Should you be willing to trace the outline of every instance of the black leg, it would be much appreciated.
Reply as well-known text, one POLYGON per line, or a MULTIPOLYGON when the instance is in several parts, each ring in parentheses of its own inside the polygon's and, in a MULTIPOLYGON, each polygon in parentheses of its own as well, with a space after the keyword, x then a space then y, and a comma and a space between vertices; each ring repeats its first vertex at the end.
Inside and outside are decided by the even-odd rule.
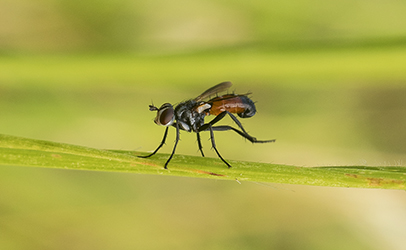
POLYGON ((258 140, 247 133, 238 119, 231 113, 227 111, 224 111, 217 116, 212 120, 199 128, 199 132, 202 131, 208 130, 210 126, 211 126, 218 122, 222 119, 228 114, 236 124, 240 127, 242 131, 240 131, 230 126, 216 126, 211 128, 216 131, 221 131, 232 130, 236 132, 253 143, 267 143, 276 141, 274 140, 258 140))
POLYGON ((175 152, 179 139, 180 135, 179 129, 179 125, 180 124, 176 123, 174 125, 176 129, 176 138, 173 150, 170 156, 166 162, 164 166, 165 169, 167 169, 167 166, 172 158, 175 152))
POLYGON ((216 126, 212 127, 213 131, 225 131, 232 130, 236 132, 243 137, 249 140, 250 142, 255 143, 266 143, 275 142, 275 139, 271 140, 258 140, 254 137, 253 137, 246 133, 244 133, 241 131, 239 131, 239 130, 227 125, 223 125, 225 126, 216 126))
POLYGON ((160 144, 154 152, 146 156, 139 156, 137 157, 143 158, 147 158, 152 156, 158 152, 158 151, 165 143, 168 132, 168 128, 170 127, 166 127, 164 135, 162 140, 160 144))
POLYGON ((209 125, 213 125, 220 121, 222 119, 228 114, 231 118, 245 134, 248 135, 248 134, 243 127, 239 120, 231 113, 227 111, 224 111, 218 115, 212 120, 208 123, 205 124, 199 128, 199 131, 203 131, 208 129, 209 125))
POLYGON ((202 157, 205 157, 204 153, 203 153, 201 141, 199 132, 196 132, 197 136, 197 140, 199 149, 201 153, 202 157))
POLYGON ((243 127, 239 120, 231 113, 227 111, 225 111, 238 126, 244 133, 248 135, 248 134, 243 127))
POLYGON ((213 130, 211 124, 209 124, 209 128, 211 137, 212 146, 215 151, 220 159, 229 167, 227 168, 231 168, 231 165, 223 159, 223 158, 218 151, 215 144, 214 135, 213 130))
POLYGON ((227 115, 226 111, 225 111, 221 113, 214 118, 214 119, 207 123, 203 125, 199 128, 199 132, 204 131, 209 129, 209 126, 213 125, 218 122, 225 117, 226 113, 227 115))

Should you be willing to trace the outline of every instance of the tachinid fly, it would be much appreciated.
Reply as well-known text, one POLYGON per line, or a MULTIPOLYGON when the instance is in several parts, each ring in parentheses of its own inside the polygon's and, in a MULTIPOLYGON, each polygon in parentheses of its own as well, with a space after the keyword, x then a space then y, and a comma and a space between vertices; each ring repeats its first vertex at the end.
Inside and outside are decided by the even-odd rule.
POLYGON ((153 105, 149 105, 149 111, 157 111, 157 115, 154 121, 155 123, 166 127, 164 135, 160 144, 154 152, 146 156, 138 156, 144 158, 151 157, 164 145, 168 132, 169 125, 176 128, 176 140, 171 154, 164 166, 166 169, 175 152, 178 141, 179 141, 180 129, 190 132, 196 132, 197 138, 198 146, 202 156, 204 157, 199 133, 203 131, 209 131, 212 145, 219 158, 230 168, 231 166, 220 154, 217 149, 214 138, 214 131, 223 131, 232 130, 253 143, 267 143, 276 141, 274 140, 258 140, 247 133, 238 119, 232 114, 236 114, 242 118, 249 118, 256 114, 256 108, 254 102, 245 94, 226 94, 221 96, 217 96, 207 101, 203 100, 222 91, 224 91, 231 87, 232 82, 223 82, 208 89, 196 98, 179 103, 175 108, 170 103, 165 103, 159 108, 153 105), (232 120, 236 123, 239 129, 226 125, 213 126, 227 115, 230 116, 232 120), (216 116, 214 119, 207 123, 204 122, 205 117, 210 115, 216 116))

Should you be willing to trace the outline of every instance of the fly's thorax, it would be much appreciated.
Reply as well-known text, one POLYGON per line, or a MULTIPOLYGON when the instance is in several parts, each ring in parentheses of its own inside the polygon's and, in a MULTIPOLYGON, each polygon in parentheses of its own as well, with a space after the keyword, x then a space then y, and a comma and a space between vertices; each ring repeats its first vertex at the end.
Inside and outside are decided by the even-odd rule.
POLYGON ((199 103, 195 109, 197 113, 201 114, 202 113, 208 114, 211 107, 212 106, 208 103, 206 102, 202 102, 200 103, 199 103))
POLYGON ((181 129, 185 130, 190 132, 193 131, 197 132, 200 127, 204 124, 204 119, 205 115, 206 114, 197 112, 196 108, 199 104, 195 101, 193 100, 189 100, 178 104, 175 109, 175 115, 177 123, 179 124, 181 129))

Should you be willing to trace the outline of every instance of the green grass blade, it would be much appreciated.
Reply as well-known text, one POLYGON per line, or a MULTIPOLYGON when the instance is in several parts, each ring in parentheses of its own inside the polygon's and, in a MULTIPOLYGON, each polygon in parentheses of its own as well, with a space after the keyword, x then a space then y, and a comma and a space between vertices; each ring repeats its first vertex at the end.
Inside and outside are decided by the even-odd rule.
POLYGON ((193 156, 175 155, 169 166, 169 170, 165 170, 163 166, 168 156, 167 154, 159 154, 147 159, 136 157, 144 153, 130 151, 102 150, 66 144, 46 141, 29 139, 5 135, 0 135, 0 165, 12 165, 83 170, 130 172, 144 174, 155 174, 218 179, 291 184, 337 187, 371 188, 394 189, 401 189, 406 190, 406 167, 400 166, 375 167, 355 166, 302 167, 274 164, 237 161, 228 160, 233 167, 229 169, 218 159, 193 156))

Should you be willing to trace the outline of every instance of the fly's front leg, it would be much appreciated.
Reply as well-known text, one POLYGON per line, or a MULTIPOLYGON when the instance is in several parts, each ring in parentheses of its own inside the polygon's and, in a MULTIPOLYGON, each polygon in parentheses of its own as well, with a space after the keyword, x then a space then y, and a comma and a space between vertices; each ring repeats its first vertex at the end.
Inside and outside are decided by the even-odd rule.
POLYGON ((160 144, 153 153, 150 154, 146 156, 139 156, 137 157, 143 158, 147 158, 152 156, 158 152, 158 151, 165 143, 168 132, 168 127, 166 127, 163 138, 160 144))
POLYGON ((164 166, 165 169, 167 169, 167 166, 172 158, 175 152, 178 142, 180 138, 179 124, 177 123, 173 124, 174 127, 175 125, 176 131, 176 138, 173 150, 170 156, 166 162, 164 166))

